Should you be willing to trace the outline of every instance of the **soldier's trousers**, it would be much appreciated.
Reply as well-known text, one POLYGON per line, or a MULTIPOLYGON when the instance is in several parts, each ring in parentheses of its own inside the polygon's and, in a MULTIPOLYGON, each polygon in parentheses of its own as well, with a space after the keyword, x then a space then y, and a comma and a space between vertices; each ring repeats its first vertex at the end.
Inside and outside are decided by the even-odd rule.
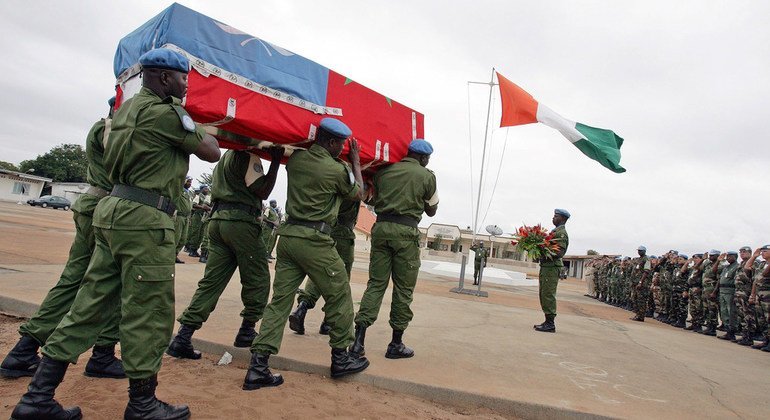
POLYGON ((271 256, 273 253, 273 251, 277 242, 278 237, 277 230, 276 231, 271 233, 267 246, 266 251, 268 256, 271 256))
MULTIPOLYGON (((354 250, 355 240, 352 239, 333 237, 335 244, 335 249, 343 261, 348 275, 349 280, 354 260, 354 250)), ((305 302, 306 307, 310 309, 314 308, 316 303, 321 296, 321 290, 314 284, 312 280, 308 279, 306 282, 305 287, 299 294, 297 301, 300 302, 305 302)))
POLYGON ((757 321, 757 332, 763 334, 768 330, 768 323, 766 318, 767 314, 762 305, 758 302, 754 304, 755 318, 757 321))
POLYGON ((645 285, 636 290, 636 297, 635 308, 636 316, 643 319, 646 315, 651 291, 649 286, 645 285))
POLYGON ((713 286, 708 286, 704 285, 702 292, 702 303, 704 310, 704 323, 706 327, 711 328, 716 328, 718 320, 717 319, 719 311, 718 306, 717 300, 711 298, 711 293, 715 290, 713 286))
POLYGON ((200 248, 203 253, 209 250, 209 246, 210 242, 209 237, 209 233, 210 217, 205 214, 202 220, 202 225, 201 230, 202 232, 200 248))
POLYGON ((474 281, 475 283, 478 278, 481 266, 481 262, 479 261, 475 261, 474 264, 474 281))
MULTIPOLYGON (((51 334, 70 309, 81 286, 95 247, 95 242, 91 215, 74 212, 73 217, 75 222, 76 232, 70 251, 68 260, 58 282, 48 293, 39 308, 29 320, 20 326, 19 334, 33 338, 41 345, 45 344, 51 334)), ((120 306, 112 308, 111 315, 95 341, 95 345, 100 346, 112 345, 118 342, 119 336, 120 306)), ((91 197, 84 194, 81 199, 85 200, 91 197)))
POLYGON ((331 325, 329 344, 334 349, 346 348, 353 343, 353 305, 348 277, 342 260, 334 248, 334 241, 329 237, 318 233, 316 238, 305 238, 281 235, 277 245, 277 258, 272 299, 265 309, 259 332, 251 347, 252 352, 267 354, 277 354, 280 348, 286 323, 292 309, 295 293, 307 275, 320 290, 325 302, 324 308, 326 321, 331 325))
POLYGON ((670 282, 666 281, 661 284, 661 296, 660 300, 661 308, 659 312, 663 314, 669 314, 671 311, 671 300, 672 288, 670 282))
POLYGON ((676 287, 672 289, 671 301, 669 315, 669 319, 673 319, 677 321, 682 320, 686 320, 687 310, 686 303, 682 301, 685 299, 682 295, 682 287, 676 287))
MULTIPOLYGON (((761 307, 764 317, 765 325, 770 325, 770 290, 761 290, 757 292, 757 298, 759 301, 756 305, 761 307)), ((763 334, 766 339, 770 339, 770 328, 765 327, 763 334)))
POLYGON ((651 293, 653 294, 654 310, 660 314, 663 313, 662 300, 662 291, 660 286, 652 286, 651 289, 651 293))
POLYGON ((736 321, 737 316, 736 312, 736 308, 734 300, 735 292, 735 288, 728 288, 720 287, 719 294, 719 300, 720 318, 724 327, 730 327, 733 331, 737 328, 736 321))
POLYGON ((704 312, 702 301, 702 293, 703 289, 699 287, 694 287, 689 289, 689 308, 691 319, 692 325, 699 327, 703 325, 704 319, 704 312))
MULTIPOLYGON (((268 224, 262 224, 261 240, 263 243, 266 251, 267 253, 267 249, 270 244, 271 239, 273 231, 272 225, 268 224)), ((266 254, 265 257, 266 257, 272 254, 266 254)))
POLYGON ((190 218, 190 222, 188 230, 188 236, 186 246, 187 244, 188 249, 197 251, 200 246, 202 238, 202 218, 204 213, 201 211, 193 211, 193 212, 190 218))
MULTIPOLYGON (((556 315, 557 311, 556 295, 561 267, 545 267, 541 266, 539 273, 539 298, 542 311, 547 315, 556 315)), ((604 290, 601 296, 606 297, 606 290, 604 290)))
POLYGON ((175 235, 173 229, 160 229, 127 231, 95 228, 96 247, 82 285, 71 308, 42 349, 43 354, 55 360, 75 363, 79 355, 94 344, 96 334, 105 327, 116 307, 121 307, 120 336, 123 365, 128 377, 132 379, 147 378, 159 372, 162 356, 170 341, 174 320, 174 269, 175 235))
POLYGON ((175 231, 176 251, 178 255, 182 248, 186 245, 188 233, 189 222, 188 218, 189 216, 177 214, 175 217, 175 231))
MULTIPOLYGON (((355 319, 355 324, 367 327, 376 322, 389 281, 392 277, 393 284, 391 310, 389 323, 392 329, 402 331, 406 329, 413 318, 413 313, 410 307, 412 301, 420 266, 419 244, 417 238, 391 239, 386 239, 375 229, 381 229, 388 232, 393 223, 385 222, 380 222, 381 226, 375 226, 373 231, 370 255, 369 278, 366 289, 362 297, 360 307, 355 319)), ((388 235, 388 238, 395 237, 388 235)))
POLYGON ((757 327, 756 312, 753 304, 749 304, 748 299, 748 295, 745 291, 737 290, 735 294, 735 303, 737 311, 737 316, 741 323, 740 325, 742 333, 751 335, 756 331, 757 327))
POLYGON ((177 320, 182 324, 198 330, 214 310, 220 297, 234 274, 236 267, 239 271, 241 284, 241 299, 244 307, 239 316, 248 321, 256 322, 261 319, 268 299, 270 287, 270 275, 267 262, 264 257, 265 247, 260 239, 261 228, 258 224, 242 221, 235 221, 214 219, 209 222, 210 249, 203 278, 199 281, 197 289, 189 305, 177 320))

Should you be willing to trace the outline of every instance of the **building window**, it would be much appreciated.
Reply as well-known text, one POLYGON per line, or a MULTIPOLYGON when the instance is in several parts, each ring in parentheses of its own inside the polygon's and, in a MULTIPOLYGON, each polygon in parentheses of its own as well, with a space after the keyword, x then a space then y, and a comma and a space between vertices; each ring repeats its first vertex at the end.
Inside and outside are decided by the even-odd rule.
POLYGON ((13 190, 13 194, 28 195, 29 195, 31 187, 31 184, 27 183, 19 182, 14 182, 13 190))

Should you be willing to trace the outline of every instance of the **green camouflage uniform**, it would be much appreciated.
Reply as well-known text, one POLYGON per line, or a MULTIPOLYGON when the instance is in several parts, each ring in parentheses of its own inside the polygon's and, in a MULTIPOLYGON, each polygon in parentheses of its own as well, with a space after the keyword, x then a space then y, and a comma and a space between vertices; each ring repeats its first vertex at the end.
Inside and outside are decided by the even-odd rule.
MULTIPOLYGON (((755 304, 749 304, 748 300, 751 293, 753 283, 752 279, 746 272, 744 268, 746 261, 741 261, 741 267, 737 272, 735 278, 735 299, 737 315, 736 316, 740 323, 740 328, 743 333, 751 335, 756 331, 757 327, 756 312, 754 308, 755 304)), ((756 267, 759 265, 760 261, 755 260, 753 266, 756 267)), ((756 272, 756 270, 751 271, 756 272)))
POLYGON ((247 321, 258 322, 262 317, 269 293, 270 285, 270 275, 267 262, 264 257, 266 248, 261 240, 261 227, 257 219, 261 211, 262 201, 256 194, 267 180, 259 157, 243 151, 228 150, 224 154, 213 171, 212 179, 216 186, 212 193, 213 206, 209 224, 210 249, 203 278, 199 281, 197 289, 189 305, 177 320, 182 324, 198 330, 208 318, 237 268, 240 275, 241 287, 241 299, 244 307, 239 316, 247 321))
POLYGON ((672 290, 671 303, 669 315, 669 318, 672 318, 678 322, 684 323, 687 318, 687 307, 688 299, 683 296, 684 292, 687 291, 687 281, 689 274, 689 269, 682 273, 680 264, 675 264, 673 268, 671 284, 672 290))
POLYGON ((708 329, 717 328, 718 305, 717 301, 711 298, 711 293, 715 290, 718 277, 719 277, 723 269, 724 268, 720 265, 717 270, 717 274, 713 272, 713 263, 710 259, 706 259, 703 264, 702 271, 702 283, 703 287, 702 292, 702 302, 704 314, 704 324, 708 329))
MULTIPOLYGON (((94 233, 92 227, 92 217, 101 195, 107 194, 112 187, 103 164, 105 124, 112 121, 102 119, 91 128, 86 139, 86 155, 88 160, 87 179, 90 185, 97 188, 91 189, 80 196, 72 208, 76 231, 67 262, 57 284, 50 290, 34 315, 20 327, 19 334, 34 338, 41 346, 45 343, 72 305, 81 286, 95 247, 94 233)), ((96 346, 105 346, 115 344, 119 338, 118 326, 120 318, 120 306, 114 310, 105 327, 100 333, 95 342, 96 346)))
POLYGON ((689 310, 691 318, 691 325, 697 329, 702 327, 704 320, 704 309, 702 301, 703 295, 702 274, 702 270, 695 267, 692 267, 689 271, 688 285, 689 287, 689 310))
MULTIPOLYGON (((170 340, 174 319, 174 297, 175 245, 174 222, 169 214, 147 205, 110 195, 100 201, 93 215, 96 243, 94 253, 79 292, 70 310, 50 337, 41 352, 54 360, 76 362, 79 355, 92 345, 98 332, 103 329, 115 307, 122 304, 122 318, 120 322, 121 354, 126 375, 132 379, 143 379, 155 375, 160 368, 162 355, 170 340)), ((205 133, 202 127, 194 126, 190 132, 181 123, 182 118, 187 115, 178 99, 170 96, 163 100, 149 89, 143 88, 115 113, 108 145, 104 155, 104 166, 113 185, 126 185, 162 195, 174 202, 181 193, 179 188, 188 169, 189 156, 199 147, 205 133)))
POLYGON ((719 301, 720 318, 725 327, 733 331, 736 329, 736 310, 734 301, 735 291, 735 279, 738 271, 742 271, 740 265, 737 261, 724 267, 719 278, 719 293, 718 297, 719 301))
MULTIPOLYGON (((369 280, 361 301, 360 308, 355 319, 356 324, 367 328, 376 321, 390 279, 394 280, 389 324, 393 330, 404 331, 414 316, 410 308, 420 266, 419 231, 416 227, 390 221, 377 221, 372 229, 369 274, 369 280)), ((426 205, 432 206, 438 204, 436 178, 433 172, 424 167, 414 158, 406 157, 399 162, 378 171, 374 178, 374 200, 375 212, 380 218, 384 214, 408 218, 419 224, 426 205)))
POLYGON ((650 294, 651 272, 651 264, 648 257, 646 255, 638 258, 634 267, 633 275, 632 279, 633 283, 632 285, 636 291, 635 300, 635 311, 638 318, 644 319, 647 311, 647 306, 650 294), (641 286, 638 286, 641 281, 641 286))
POLYGON ((259 333, 251 347, 252 352, 263 354, 277 354, 280 348, 284 331, 297 289, 307 275, 320 290, 325 302, 325 317, 330 326, 330 346, 336 349, 347 348, 353 341, 353 306, 349 283, 344 263, 334 248, 335 244, 330 235, 304 225, 291 223, 293 219, 305 223, 334 225, 342 200, 356 198, 360 189, 343 161, 333 158, 327 150, 315 143, 307 151, 295 150, 286 163, 288 179, 286 211, 290 218, 279 229, 280 238, 277 245, 277 258, 272 298, 265 310, 259 333))
POLYGON ((756 285, 757 301, 755 305, 758 309, 758 315, 762 316, 763 323, 759 325, 759 329, 766 339, 770 339, 770 328, 767 326, 770 325, 770 278, 763 277, 762 273, 766 267, 767 261, 761 261, 756 267, 753 278, 756 285))

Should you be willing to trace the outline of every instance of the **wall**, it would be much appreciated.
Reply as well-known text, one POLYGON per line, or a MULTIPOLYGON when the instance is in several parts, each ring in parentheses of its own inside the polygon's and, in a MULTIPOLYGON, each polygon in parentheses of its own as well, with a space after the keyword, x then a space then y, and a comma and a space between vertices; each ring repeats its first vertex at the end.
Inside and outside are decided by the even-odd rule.
POLYGON ((27 200, 40 197, 41 192, 46 182, 27 178, 23 178, 10 174, 0 173, 0 200, 17 202, 20 201, 26 203, 27 200), (17 182, 25 184, 29 187, 25 193, 26 194, 13 194, 14 186, 17 182))

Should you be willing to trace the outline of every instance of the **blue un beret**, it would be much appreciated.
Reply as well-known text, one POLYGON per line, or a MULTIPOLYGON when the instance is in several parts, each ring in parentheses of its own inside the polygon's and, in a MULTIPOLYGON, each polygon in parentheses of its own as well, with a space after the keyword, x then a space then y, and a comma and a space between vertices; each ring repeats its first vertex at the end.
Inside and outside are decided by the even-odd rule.
POLYGON ((709 255, 711 256, 712 255, 719 255, 722 253, 719 250, 713 249, 709 251, 709 255))
POLYGON ((638 251, 645 251, 647 250, 645 246, 639 246, 638 249, 638 251))
POLYGON ((736 251, 729 251, 726 253, 729 257, 729 255, 738 256, 738 252, 736 251))
POLYGON ((689 256, 687 254, 683 254, 681 253, 680 252, 679 257, 686 259, 684 260, 689 259, 689 256))
POLYGON ((143 68, 155 68, 172 70, 187 73, 189 72, 189 61, 186 57, 179 53, 165 48, 157 48, 149 51, 140 56, 139 61, 143 68))
POLYGON ((331 134, 333 136, 338 138, 345 139, 349 137, 352 133, 351 129, 345 124, 341 121, 336 119, 327 117, 322 119, 320 123, 320 127, 331 134))
POLYGON ((554 210, 554 213, 557 215, 561 215, 567 218, 569 218, 571 217, 570 213, 567 210, 558 208, 554 210))
POLYGON ((739 251, 743 251, 752 252, 752 251, 751 247, 748 246, 744 246, 740 248, 739 251))
POLYGON ((770 250, 770 244, 766 245, 765 245, 760 248, 761 252, 762 251, 770 250))
POLYGON ((425 155, 431 155, 433 152, 433 148, 430 143, 423 139, 415 139, 410 142, 408 149, 411 153, 412 152, 425 155))

